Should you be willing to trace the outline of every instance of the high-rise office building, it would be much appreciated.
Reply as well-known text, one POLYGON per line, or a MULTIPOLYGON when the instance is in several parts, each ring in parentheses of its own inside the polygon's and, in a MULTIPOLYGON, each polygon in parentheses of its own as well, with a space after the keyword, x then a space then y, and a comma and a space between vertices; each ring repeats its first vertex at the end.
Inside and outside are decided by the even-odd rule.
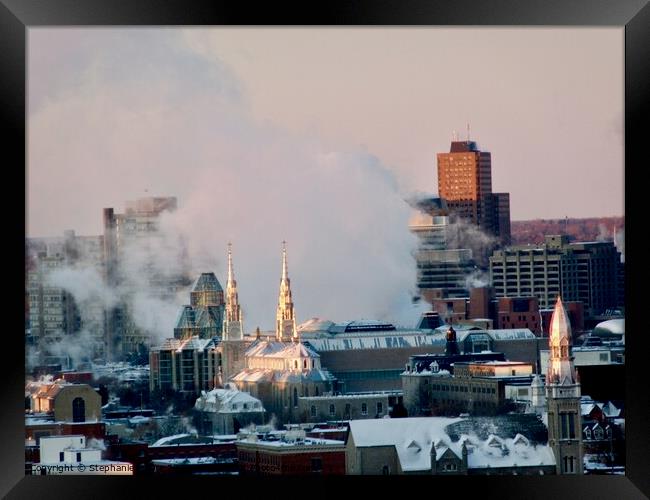
POLYGON ((502 244, 510 244, 510 210, 508 193, 492 193, 491 152, 480 151, 474 141, 460 141, 454 140, 451 145, 449 153, 437 153, 438 190, 439 196, 445 200, 451 212, 475 224, 485 232, 494 236, 502 244))
POLYGON ((419 245, 414 255, 417 267, 417 286, 422 297, 428 302, 443 298, 466 297, 468 293, 466 281, 468 276, 476 269, 476 264, 473 259, 472 250, 468 248, 455 248, 458 238, 450 234, 450 217, 445 201, 439 198, 430 198, 417 202, 415 210, 409 221, 409 230, 419 238, 419 245))
POLYGON ((189 276, 189 265, 183 242, 178 242, 177 254, 174 258, 175 268, 171 270, 155 264, 157 255, 165 243, 163 236, 160 231, 160 217, 165 212, 173 212, 177 207, 176 197, 147 197, 127 202, 125 212, 121 214, 115 213, 113 208, 105 208, 103 212, 104 220, 104 251, 106 262, 105 277, 108 287, 121 287, 121 303, 106 313, 107 346, 109 359, 119 359, 149 346, 151 335, 137 326, 133 309, 133 294, 144 291, 134 289, 134 276, 139 277, 138 287, 145 287, 148 295, 157 299, 168 300, 172 299, 178 291, 188 286, 191 282, 189 276), (124 284, 131 284, 132 291, 124 284))

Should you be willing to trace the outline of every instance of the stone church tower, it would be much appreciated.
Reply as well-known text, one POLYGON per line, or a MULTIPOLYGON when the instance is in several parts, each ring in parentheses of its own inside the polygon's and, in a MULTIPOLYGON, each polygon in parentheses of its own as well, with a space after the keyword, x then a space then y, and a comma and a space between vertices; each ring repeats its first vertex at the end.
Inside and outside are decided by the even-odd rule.
POLYGON ((283 263, 278 305, 276 317, 276 339, 279 341, 295 341, 298 339, 295 320, 294 307, 288 274, 286 250, 286 242, 283 241, 283 263))
POLYGON ((583 465, 582 436, 580 405, 581 391, 580 384, 570 356, 571 330, 566 311, 559 296, 551 319, 549 341, 550 352, 546 380, 546 392, 548 416, 549 445, 553 450, 556 460, 556 474, 583 475, 583 465))
POLYGON ((238 300, 237 283, 234 277, 232 258, 231 245, 229 242, 228 247, 228 273, 225 302, 225 310, 223 326, 223 341, 238 340, 243 340, 243 331, 242 312, 238 300))
POLYGON ((228 273, 225 297, 225 307, 222 340, 220 347, 221 351, 221 377, 224 384, 229 381, 230 377, 239 372, 245 368, 245 358, 244 354, 251 341, 244 341, 243 324, 243 318, 241 308, 238 299, 237 283, 234 277, 232 258, 231 244, 229 242, 228 247, 228 273))

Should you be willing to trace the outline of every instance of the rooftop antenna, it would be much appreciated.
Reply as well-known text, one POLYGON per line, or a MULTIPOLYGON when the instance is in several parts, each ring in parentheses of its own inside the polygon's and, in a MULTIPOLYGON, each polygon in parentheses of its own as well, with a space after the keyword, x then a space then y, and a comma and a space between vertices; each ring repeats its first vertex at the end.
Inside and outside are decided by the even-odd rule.
POLYGON ((470 142, 470 125, 468 121, 467 124, 467 142, 470 142))

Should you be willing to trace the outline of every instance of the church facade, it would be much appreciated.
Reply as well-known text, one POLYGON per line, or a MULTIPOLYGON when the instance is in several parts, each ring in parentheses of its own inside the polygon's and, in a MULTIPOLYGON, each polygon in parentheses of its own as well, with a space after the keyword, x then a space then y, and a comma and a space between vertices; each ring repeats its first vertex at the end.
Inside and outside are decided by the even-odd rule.
MULTIPOLYGON (((299 397, 315 396, 332 393, 334 378, 329 372, 321 367, 319 354, 309 347, 301 343, 297 333, 294 306, 288 272, 286 245, 283 241, 282 272, 276 318, 275 339, 263 339, 258 336, 252 341, 240 340, 223 339, 224 380, 234 383, 239 390, 249 392, 252 396, 261 400, 269 416, 274 415, 283 422, 296 422, 300 420, 299 397), (243 350, 243 368, 230 375, 237 366, 234 355, 243 350), (237 346, 229 346, 234 342, 240 342, 237 346)), ((241 325, 241 316, 239 307, 227 301, 226 322, 232 317, 241 325)), ((232 270, 229 263, 229 284, 226 296, 231 297, 229 290, 232 270)), ((224 322, 224 331, 229 331, 229 327, 224 322)))

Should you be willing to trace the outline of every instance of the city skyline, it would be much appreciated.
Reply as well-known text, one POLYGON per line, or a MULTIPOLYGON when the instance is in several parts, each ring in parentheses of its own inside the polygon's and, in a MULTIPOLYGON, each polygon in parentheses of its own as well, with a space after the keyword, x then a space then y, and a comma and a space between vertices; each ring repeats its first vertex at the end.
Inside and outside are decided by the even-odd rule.
POLYGON ((212 271, 225 280, 225 243, 233 241, 243 310, 249 327, 272 321, 276 296, 279 241, 288 240, 299 323, 316 314, 335 320, 363 317, 391 319, 408 312, 415 281, 411 255, 417 243, 408 230, 409 207, 403 200, 414 194, 437 192, 435 153, 448 151, 454 128, 464 139, 466 124, 481 149, 492 153, 494 185, 511 194, 512 220, 527 218, 528 213, 546 217, 617 215, 622 212, 623 29, 341 29, 333 36, 333 29, 52 29, 29 30, 28 87, 28 236, 58 236, 67 228, 82 234, 101 234, 101 210, 143 196, 177 196, 179 210, 160 221, 165 231, 187 235, 195 270, 212 271), (520 175, 522 164, 545 174, 520 175), (474 85, 475 74, 486 76, 474 85))

